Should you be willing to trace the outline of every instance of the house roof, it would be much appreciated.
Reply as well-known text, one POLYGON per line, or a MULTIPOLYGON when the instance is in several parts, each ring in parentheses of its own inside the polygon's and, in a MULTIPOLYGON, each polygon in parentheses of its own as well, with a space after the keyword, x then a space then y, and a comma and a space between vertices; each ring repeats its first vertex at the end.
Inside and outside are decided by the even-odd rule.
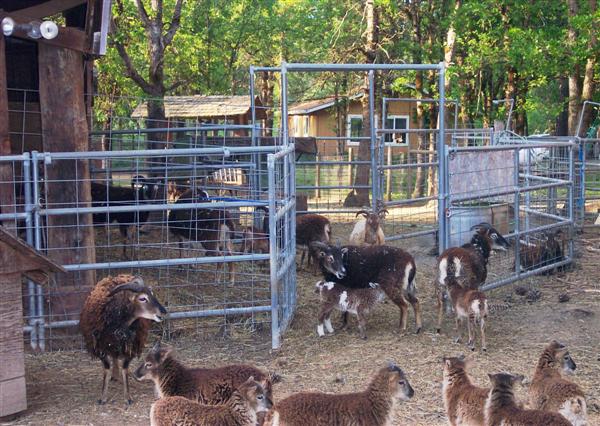
MULTIPOLYGON (((218 95, 214 96, 196 95, 190 96, 165 96, 165 112, 167 118, 175 118, 218 117, 235 116, 247 114, 250 110, 250 99, 247 95, 235 96, 228 96, 218 95)), ((136 107, 132 114, 132 118, 145 118, 147 115, 147 103, 143 102, 136 107)))
POLYGON ((4 226, 0 226, 0 242, 7 244, 7 245, 31 260, 39 268, 54 272, 61 272, 66 273, 67 271, 63 267, 37 251, 27 244, 21 239, 13 235, 6 230, 4 226))
MULTIPOLYGON (((300 102, 290 105, 288 112, 289 115, 306 115, 318 111, 329 108, 335 105, 335 96, 331 96, 329 97, 305 101, 300 102)), ((361 98, 363 96, 362 92, 354 95, 349 96, 349 99, 353 100, 361 98)))

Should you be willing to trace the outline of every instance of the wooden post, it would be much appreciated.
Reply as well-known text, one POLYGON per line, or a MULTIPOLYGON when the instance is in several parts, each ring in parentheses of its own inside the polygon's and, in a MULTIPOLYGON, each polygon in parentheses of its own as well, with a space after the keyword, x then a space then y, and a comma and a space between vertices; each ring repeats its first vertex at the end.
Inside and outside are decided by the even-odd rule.
POLYGON ((318 152, 315 157, 316 161, 315 181, 316 191, 316 198, 319 199, 320 197, 320 188, 321 184, 320 173, 320 166, 319 161, 320 163, 320 156, 318 152))
MULTIPOLYGON (((392 201, 392 170, 387 168, 386 179, 387 197, 388 201, 392 201)), ((388 145, 387 150, 387 165, 391 167, 392 161, 392 147, 388 145)))
MULTIPOLYGON (((348 166, 348 185, 351 186, 353 182, 352 169, 352 164, 350 164, 348 166)), ((353 160, 353 149, 352 147, 348 147, 348 159, 349 163, 351 163, 353 160)))
MULTIPOLYGON (((88 131, 84 93, 84 70, 83 55, 77 51, 38 43, 39 61, 40 101, 44 152, 88 151, 88 131)), ((95 263, 94 231, 91 214, 73 215, 51 216, 47 218, 49 256, 59 264, 72 264, 95 263)), ((80 207, 89 207, 91 203, 90 177, 88 160, 66 160, 54 162, 46 167, 47 186, 45 195, 48 206, 76 207, 75 199, 80 207)), ((88 291, 95 283, 95 271, 85 271, 80 273, 58 274, 56 281, 60 288, 59 294, 50 295, 51 313, 76 319, 88 291)))
MULTIPOLYGON (((0 33, 0 155, 11 155, 11 147, 9 133, 9 124, 8 103, 6 73, 6 62, 5 39, 4 35, 0 33)), ((14 179, 12 165, 11 163, 0 163, 0 213, 10 213, 14 211, 15 202, 12 184, 11 183, 14 179)), ((8 220, 5 224, 9 224, 8 220)))

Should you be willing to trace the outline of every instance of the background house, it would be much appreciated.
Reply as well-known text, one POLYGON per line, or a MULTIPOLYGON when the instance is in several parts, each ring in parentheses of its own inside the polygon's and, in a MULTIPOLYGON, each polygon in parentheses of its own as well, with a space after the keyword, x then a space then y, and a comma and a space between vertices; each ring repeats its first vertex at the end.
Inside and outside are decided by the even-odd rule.
MULTIPOLYGON (((319 154, 325 156, 337 155, 339 148, 344 154, 349 147, 357 147, 360 141, 351 139, 362 135, 362 108, 361 101, 362 93, 349 97, 347 113, 343 120, 344 126, 339 135, 350 138, 341 142, 334 139, 326 139, 327 136, 337 136, 336 102, 334 97, 305 101, 293 104, 289 107, 289 127, 291 136, 300 137, 318 137, 317 144, 319 154)), ((387 105, 387 114, 386 128, 395 129, 406 129, 417 128, 416 119, 416 103, 408 101, 390 101, 387 105)), ((412 149, 417 149, 417 138, 408 134, 386 135, 386 143, 396 152, 406 151, 408 143, 412 149)), ((377 115, 378 126, 382 126, 377 115)))
MULTIPOLYGON (((250 99, 247 95, 241 96, 235 96, 214 95, 210 96, 200 95, 190 96, 165 96, 165 114, 168 121, 168 127, 195 126, 202 123, 225 124, 237 124, 244 125, 251 124, 251 104, 250 99)), ((137 119, 147 118, 147 107, 145 102, 138 105, 130 117, 137 119)), ((257 120, 265 120, 265 113, 258 96, 255 100, 257 120)), ((246 136, 250 133, 245 130, 237 130, 227 136, 246 136)))

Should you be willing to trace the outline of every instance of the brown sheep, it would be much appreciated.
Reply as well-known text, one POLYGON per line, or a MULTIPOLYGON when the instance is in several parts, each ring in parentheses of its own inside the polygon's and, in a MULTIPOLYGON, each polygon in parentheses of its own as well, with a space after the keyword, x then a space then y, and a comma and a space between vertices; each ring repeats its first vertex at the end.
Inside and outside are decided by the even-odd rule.
POLYGON ((114 277, 108 276, 96 284, 84 303, 80 317, 80 327, 86 348, 92 356, 101 359, 104 369, 102 396, 98 403, 103 404, 107 402, 108 383, 110 379, 111 363, 113 370, 113 378, 117 378, 120 363, 125 395, 127 403, 132 403, 128 382, 128 369, 130 361, 135 357, 139 357, 144 348, 151 321, 160 322, 166 314, 166 310, 159 302, 150 288, 144 285, 142 278, 124 274, 114 277))
POLYGON ((565 345, 553 340, 544 350, 539 359, 529 390, 529 401, 532 408, 560 413, 575 426, 584 426, 587 422, 587 408, 585 395, 578 385, 562 377, 559 368, 567 373, 571 373, 576 369, 576 365, 569 353, 565 345))
POLYGON ((526 426, 533 425, 556 426, 571 426, 570 422, 560 414, 541 410, 523 410, 516 401, 514 393, 514 384, 518 382, 522 382, 524 378, 522 375, 514 375, 507 373, 500 373, 496 374, 488 374, 492 387, 485 406, 485 426, 526 426))
POLYGON ((443 380, 442 391, 446 413, 450 426, 458 426, 463 425, 480 426, 484 426, 484 411, 485 403, 489 393, 489 389, 479 387, 474 385, 466 371, 466 363, 463 356, 451 358, 444 358, 443 380))
POLYGON ((152 405, 150 413, 151 426, 171 426, 175 425, 188 426, 255 426, 257 422, 257 413, 265 412, 273 405, 261 385, 251 377, 233 391, 232 395, 225 403, 218 405, 204 405, 192 400, 177 396, 160 399, 152 405))
POLYGON ((210 405, 221 404, 228 400, 237 386, 239 386, 251 376, 261 383, 267 393, 268 397, 271 398, 272 386, 271 376, 257 368, 249 365, 232 365, 213 369, 201 368, 187 368, 174 357, 172 348, 162 346, 158 341, 132 375, 137 381, 152 380, 155 385, 156 393, 162 398, 173 396, 181 396, 201 403, 210 405))
POLYGON ((365 391, 345 394, 332 394, 303 392, 292 395, 277 403, 267 416, 266 425, 273 426, 312 426, 323 425, 334 426, 357 425, 382 426, 391 424, 391 419, 395 403, 398 399, 407 401, 414 396, 414 391, 402 370, 393 363, 379 370, 365 391))

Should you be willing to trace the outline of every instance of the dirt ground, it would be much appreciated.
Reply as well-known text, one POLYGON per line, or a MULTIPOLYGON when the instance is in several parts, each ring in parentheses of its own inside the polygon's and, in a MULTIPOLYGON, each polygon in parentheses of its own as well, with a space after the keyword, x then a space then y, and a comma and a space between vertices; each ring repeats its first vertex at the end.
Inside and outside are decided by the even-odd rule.
MULTIPOLYGON (((492 303, 510 303, 510 309, 492 314, 487 324, 488 352, 470 352, 464 344, 453 343, 452 321, 447 319, 441 335, 434 333, 434 301, 431 283, 436 259, 426 255, 427 248, 410 248, 417 259, 417 284, 423 310, 424 330, 418 335, 414 334, 414 315, 410 315, 410 330, 403 334, 398 332, 399 312, 393 304, 385 303, 371 315, 368 324, 369 340, 360 340, 354 320, 348 330, 323 338, 316 336, 316 314, 318 306, 313 290, 317 277, 305 271, 298 273, 298 308, 290 330, 285 334, 282 348, 274 353, 269 351, 269 333, 237 335, 224 339, 209 341, 183 336, 171 341, 181 359, 191 366, 216 366, 238 362, 249 362, 282 375, 284 381, 274 387, 275 401, 297 391, 351 392, 363 389, 374 372, 389 360, 393 360, 405 370, 416 393, 412 400, 398 404, 394 425, 446 425, 441 394, 441 356, 465 353, 472 361, 471 375, 477 384, 487 385, 487 372, 508 371, 531 376, 537 359, 545 344, 553 338, 567 343, 578 368, 572 379, 582 386, 587 396, 590 425, 600 425, 600 232, 597 228, 586 230, 577 243, 577 262, 572 272, 527 279, 517 285, 541 291, 541 300, 529 302, 514 292, 514 284, 489 293, 492 303), (567 303, 558 303, 558 296, 565 292, 571 297, 567 303)), ((111 383, 111 399, 107 405, 97 406, 101 383, 101 364, 80 351, 62 351, 27 355, 26 364, 29 409, 18 417, 0 424, 21 425, 147 425, 150 405, 155 399, 151 383, 132 382, 132 391, 135 401, 131 407, 124 404, 121 383, 111 383)), ((503 254, 496 254, 490 261, 501 263, 503 254)), ((518 391, 522 398, 526 393, 526 386, 518 391)), ((336 316, 333 327, 340 323, 336 316)))

